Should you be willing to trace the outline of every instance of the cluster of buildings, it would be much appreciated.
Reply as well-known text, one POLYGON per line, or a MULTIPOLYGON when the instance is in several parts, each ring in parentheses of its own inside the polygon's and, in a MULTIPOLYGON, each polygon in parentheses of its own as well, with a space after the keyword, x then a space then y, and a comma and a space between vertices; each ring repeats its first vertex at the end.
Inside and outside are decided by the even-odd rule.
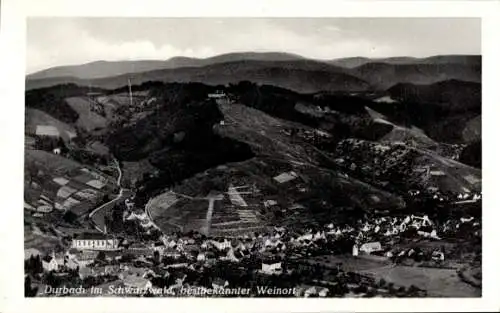
MULTIPOLYGON (((120 284, 143 288, 151 285, 151 277, 175 273, 182 273, 183 269, 200 272, 205 268, 215 265, 219 261, 240 263, 251 258, 260 262, 256 272, 265 275, 279 275, 285 272, 289 256, 313 249, 320 249, 327 243, 346 237, 353 238, 352 255, 356 257, 362 254, 383 257, 389 259, 411 258, 423 254, 421 250, 409 248, 401 250, 392 248, 390 239, 413 227, 419 236, 437 240, 448 232, 465 224, 480 226, 478 221, 471 217, 464 217, 458 220, 450 220, 439 227, 426 216, 409 215, 402 217, 381 217, 368 221, 360 221, 352 226, 336 226, 332 223, 326 224, 321 229, 309 230, 299 233, 291 233, 284 227, 277 227, 266 233, 247 235, 237 238, 207 238, 198 233, 179 235, 162 235, 158 241, 150 242, 130 243, 126 240, 119 240, 105 234, 85 233, 73 238, 70 248, 65 253, 45 255, 42 259, 43 269, 47 272, 54 271, 77 270, 81 278, 92 276, 113 275, 117 276, 120 284), (104 265, 95 262, 100 252, 105 252, 104 265), (160 274, 153 270, 158 262, 163 270, 160 274)), ((429 252, 432 259, 441 262, 445 260, 445 252, 438 249, 429 252)), ((328 294, 318 286, 309 291, 303 290, 301 296, 328 294)), ((182 287, 184 275, 180 275, 177 282, 178 287, 182 287)), ((227 281, 223 281, 218 286, 227 286, 227 281)), ((215 285, 220 277, 214 277, 215 285)))
MULTIPOLYGON (((277 227, 261 233, 243 234, 237 238, 217 237, 205 237, 198 233, 163 235, 156 241, 130 243, 105 234, 84 233, 74 238, 67 252, 59 255, 53 253, 42 258, 43 270, 49 272, 53 271, 78 270, 81 279, 91 276, 113 275, 117 276, 120 284, 145 288, 151 285, 151 277, 175 273, 182 273, 183 269, 200 272, 220 261, 240 263, 251 258, 259 263, 256 272, 265 275, 280 275, 286 272, 286 265, 291 255, 307 257, 311 250, 324 250, 327 243, 335 245, 337 240, 348 238, 352 240, 352 255, 356 257, 363 254, 392 259, 411 258, 423 253, 413 248, 402 250, 393 249, 393 243, 403 234, 412 229, 415 236, 432 240, 438 240, 466 224, 477 228, 480 236, 480 223, 471 217, 464 217, 438 225, 426 215, 408 215, 395 217, 385 216, 357 222, 353 225, 336 225, 328 223, 319 228, 293 232, 284 227, 277 227), (105 266, 95 261, 100 251, 105 253, 105 266), (161 273, 155 271, 160 263, 161 273)), ((124 220, 139 220, 144 228, 155 227, 146 212, 137 213, 134 209, 133 197, 125 200, 124 220)), ((281 173, 273 178, 282 185, 299 178, 294 171, 281 173)), ((244 201, 239 195, 237 188, 233 187, 228 192, 230 200, 241 206, 244 201)), ((323 289, 314 286, 305 290, 302 296, 327 294, 323 289)), ((441 262, 445 260, 445 251, 436 249, 430 252, 432 259, 441 262)), ((218 277, 214 277, 214 284, 222 288, 227 285, 227 280, 217 284, 218 277)), ((273 206, 277 204, 276 200, 266 200, 263 206, 273 206)), ((184 276, 176 278, 176 286, 182 287, 184 276)))
POLYGON ((207 99, 211 100, 215 100, 217 104, 228 104, 232 102, 232 96, 228 94, 227 95, 224 91, 218 90, 216 91, 207 95, 207 99))
MULTIPOLYGON (((418 160, 419 154, 406 146, 398 144, 384 144, 358 139, 351 138, 342 140, 337 146, 336 154, 339 156, 335 161, 339 165, 350 171, 360 173, 365 177, 371 179, 376 183, 385 184, 388 179, 401 178, 399 183, 407 184, 409 180, 413 182, 411 186, 407 185, 408 188, 415 188, 415 182, 420 190, 412 189, 408 190, 408 195, 414 199, 430 197, 439 202, 452 202, 456 204, 471 203, 481 200, 481 193, 472 191, 468 189, 469 185, 476 186, 480 182, 480 178, 473 173, 469 173, 461 178, 468 183, 461 185, 461 192, 441 190, 441 186, 445 186, 449 175, 442 167, 431 159, 424 156, 427 160, 425 165, 413 164, 418 160)), ((451 178, 454 184, 456 179, 451 178)))
POLYGON ((482 200, 482 192, 474 192, 470 191, 470 190, 455 194, 446 194, 440 191, 438 187, 430 186, 423 190, 422 191, 413 189, 408 191, 408 195, 411 199, 416 200, 427 198, 431 198, 437 202, 458 204, 475 203, 482 200))

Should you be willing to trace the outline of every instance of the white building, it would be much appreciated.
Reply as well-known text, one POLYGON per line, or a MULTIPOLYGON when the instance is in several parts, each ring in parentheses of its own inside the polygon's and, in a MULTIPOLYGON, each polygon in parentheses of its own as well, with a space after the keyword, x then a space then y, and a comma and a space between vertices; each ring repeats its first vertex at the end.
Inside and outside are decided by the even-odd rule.
POLYGON ((267 208, 278 204, 279 203, 275 200, 269 199, 271 200, 265 200, 264 202, 264 206, 267 208))
POLYGON ((363 244, 360 248, 360 251, 370 254, 377 251, 381 251, 382 249, 380 242, 369 242, 371 243, 367 243, 363 244))
POLYGON ((321 232, 319 231, 314 235, 313 240, 313 241, 322 240, 320 239, 326 240, 326 237, 324 232, 321 232))
POLYGON ((119 245, 118 239, 116 239, 106 235, 98 233, 82 233, 76 238, 72 240, 72 248, 80 250, 98 250, 105 251, 118 250, 118 243, 119 245))
POLYGON ((221 278, 216 278, 212 283, 212 287, 215 289, 219 289, 227 287, 229 284, 230 283, 226 280, 220 279, 221 278))
POLYGON ((437 240, 441 239, 437 234, 436 230, 432 230, 429 234, 429 232, 420 231, 416 232, 421 236, 428 238, 439 239, 437 240))
POLYGON ((291 172, 286 172, 281 174, 274 177, 274 180, 281 184, 295 179, 299 176, 293 171, 289 171, 291 172))
POLYGON ((282 263, 280 262, 263 262, 262 265, 262 272, 268 274, 272 275, 273 274, 278 274, 282 273, 282 263))
POLYGON ((181 252, 176 249, 170 248, 166 249, 164 249, 163 254, 166 257, 170 257, 176 259, 180 258, 182 256, 181 252))
POLYGON ((422 217, 418 216, 413 216, 412 214, 412 219, 415 223, 416 220, 421 226, 432 226, 432 223, 427 215, 426 215, 422 217))
POLYGON ((317 295, 320 297, 326 297, 328 294, 328 288, 322 287, 318 287, 314 286, 309 288, 304 292, 304 297, 309 297, 317 295))
POLYGON ((70 258, 74 259, 78 264, 79 264, 80 268, 85 267, 88 265, 92 264, 97 256, 98 252, 94 250, 85 250, 72 256, 70 258))
POLYGON ((432 259, 437 261, 438 260, 440 261, 444 261, 444 253, 440 251, 434 251, 432 254, 432 259))
POLYGON ((76 258, 66 257, 65 258, 64 264, 67 268, 72 269, 76 269, 80 268, 85 267, 85 264, 80 264, 76 258))
POLYGON ((44 213, 49 213, 53 210, 53 206, 49 204, 43 204, 39 206, 36 209, 37 212, 44 213))
POLYGON ((197 261, 205 261, 206 259, 206 254, 204 252, 200 252, 197 256, 197 261))
POLYGON ((60 137, 60 133, 58 129, 56 127, 49 125, 37 125, 36 130, 36 135, 41 136, 60 137))
POLYGON ((313 235, 310 233, 303 235, 298 237, 297 240, 300 241, 307 241, 305 240, 311 241, 313 239, 313 235))
POLYGON ((353 245, 352 251, 352 255, 354 256, 358 256, 359 254, 359 250, 358 245, 354 244, 356 245, 353 245))
POLYGON ((214 93, 210 93, 208 94, 208 98, 214 99, 218 99, 225 98, 226 96, 226 94, 222 91, 217 91, 214 93))
POLYGON ((231 242, 226 239, 225 239, 222 241, 212 240, 211 243, 219 250, 223 250, 231 247, 231 242))
POLYGON ((474 217, 465 218, 461 217, 463 218, 460 218, 461 223, 466 223, 470 222, 474 220, 474 217))
POLYGON ((61 259, 56 259, 55 255, 53 252, 52 255, 48 255, 43 258, 42 259, 42 266, 44 270, 49 272, 52 271, 56 271, 60 268, 59 267, 63 265, 63 260, 61 259))

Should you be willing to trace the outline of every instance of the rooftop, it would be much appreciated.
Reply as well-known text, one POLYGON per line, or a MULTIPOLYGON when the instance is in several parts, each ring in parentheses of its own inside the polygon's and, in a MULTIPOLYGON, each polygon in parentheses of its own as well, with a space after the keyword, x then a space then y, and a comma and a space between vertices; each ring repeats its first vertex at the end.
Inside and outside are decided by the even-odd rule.
POLYGON ((77 235, 74 239, 79 240, 98 240, 115 239, 111 236, 100 233, 92 233, 88 232, 86 233, 81 233, 77 235))

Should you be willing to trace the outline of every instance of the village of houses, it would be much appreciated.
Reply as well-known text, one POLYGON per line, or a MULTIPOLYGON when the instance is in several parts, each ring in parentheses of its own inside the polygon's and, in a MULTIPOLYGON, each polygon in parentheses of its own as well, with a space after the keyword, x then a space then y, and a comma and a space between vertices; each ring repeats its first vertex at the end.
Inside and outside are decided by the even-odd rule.
MULTIPOLYGON (((91 290, 104 290, 102 296, 113 295, 144 296, 159 294, 154 291, 161 287, 161 296, 191 296, 219 296, 223 295, 242 296, 293 296, 297 297, 364 296, 368 294, 382 296, 398 286, 380 286, 379 280, 363 275, 342 270, 343 266, 333 262, 331 267, 338 267, 327 276, 303 275, 304 271, 317 273, 331 268, 314 262, 314 258, 319 255, 341 256, 345 263, 363 260, 382 267, 393 266, 409 260, 423 262, 432 267, 446 267, 448 251, 439 243, 446 238, 453 238, 460 229, 466 229, 468 236, 481 238, 481 222, 471 217, 452 219, 438 226, 426 216, 409 215, 402 217, 380 217, 370 221, 359 221, 353 226, 343 226, 327 223, 320 229, 311 229, 298 233, 290 231, 283 227, 275 227, 271 231, 244 235, 238 238, 211 238, 197 232, 183 234, 161 235, 157 240, 134 242, 103 233, 83 233, 73 238, 66 251, 44 255, 32 248, 25 250, 26 276, 30 276, 30 287, 36 290, 36 296, 50 296, 71 295, 71 288, 86 287, 87 292, 75 293, 74 296, 88 296, 91 290), (431 244, 423 248, 410 245, 398 245, 403 237, 406 243, 424 241, 431 244), (303 260, 313 260, 312 265, 305 269, 303 260), (339 291, 338 284, 341 277, 344 284, 344 291, 339 291), (229 274, 229 268, 239 271, 240 275, 229 274), (285 283, 281 289, 273 285, 278 281, 285 283), (252 283, 249 288, 249 281, 261 282, 261 287, 252 283), (340 249, 330 249, 338 245, 340 249)), ((421 292, 426 292, 413 286, 406 291, 421 292)), ((401 296, 405 295, 403 286, 401 296)))

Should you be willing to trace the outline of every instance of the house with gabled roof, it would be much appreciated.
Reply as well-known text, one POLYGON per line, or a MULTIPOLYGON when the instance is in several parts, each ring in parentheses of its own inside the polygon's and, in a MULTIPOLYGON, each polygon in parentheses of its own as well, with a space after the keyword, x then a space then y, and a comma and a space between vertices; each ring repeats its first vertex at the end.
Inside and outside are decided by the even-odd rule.
POLYGON ((64 263, 62 259, 56 259, 56 257, 54 253, 50 254, 52 255, 47 255, 42 258, 42 266, 44 270, 49 272, 52 271, 57 271, 62 264, 64 263))
POLYGON ((377 251, 382 251, 382 247, 380 243, 381 242, 368 242, 370 243, 365 243, 358 249, 361 251, 367 253, 365 254, 370 254, 377 251))
POLYGON ((329 291, 328 288, 324 287, 313 286, 305 290, 304 295, 304 297, 309 297, 313 296, 326 297, 329 291))
POLYGON ((108 251, 119 250, 118 243, 119 245, 119 240, 108 235, 99 233, 82 233, 72 240, 72 248, 80 250, 93 250, 108 251))
POLYGON ((226 280, 224 280, 218 277, 214 279, 212 283, 212 287, 215 289, 219 289, 227 287, 229 284, 230 283, 226 280))
POLYGON ((276 274, 281 274, 283 270, 282 267, 282 262, 279 260, 272 258, 267 259, 269 260, 264 260, 262 263, 262 267, 261 269, 262 273, 263 273, 271 275, 276 274))
POLYGON ((224 238, 223 240, 212 240, 210 241, 213 246, 219 250, 223 250, 227 248, 231 247, 231 242, 228 240, 224 238))

